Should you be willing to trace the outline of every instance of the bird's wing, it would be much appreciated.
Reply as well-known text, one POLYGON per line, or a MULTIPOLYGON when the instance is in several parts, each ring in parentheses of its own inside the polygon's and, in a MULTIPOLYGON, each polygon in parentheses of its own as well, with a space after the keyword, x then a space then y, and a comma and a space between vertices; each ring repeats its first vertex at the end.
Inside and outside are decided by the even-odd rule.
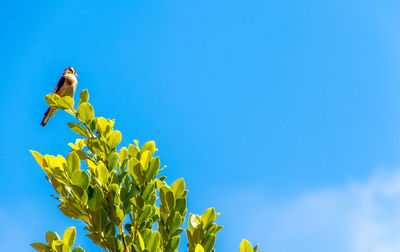
POLYGON ((66 79, 65 76, 62 76, 59 81, 55 90, 54 93, 55 94, 60 90, 64 83, 66 79))

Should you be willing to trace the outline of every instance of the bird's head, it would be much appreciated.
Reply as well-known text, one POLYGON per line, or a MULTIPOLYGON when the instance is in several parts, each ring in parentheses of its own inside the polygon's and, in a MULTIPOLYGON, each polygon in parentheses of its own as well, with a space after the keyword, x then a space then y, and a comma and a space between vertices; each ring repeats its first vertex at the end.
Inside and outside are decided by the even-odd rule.
POLYGON ((69 67, 64 70, 64 74, 73 74, 74 76, 78 76, 75 69, 73 67, 69 67))

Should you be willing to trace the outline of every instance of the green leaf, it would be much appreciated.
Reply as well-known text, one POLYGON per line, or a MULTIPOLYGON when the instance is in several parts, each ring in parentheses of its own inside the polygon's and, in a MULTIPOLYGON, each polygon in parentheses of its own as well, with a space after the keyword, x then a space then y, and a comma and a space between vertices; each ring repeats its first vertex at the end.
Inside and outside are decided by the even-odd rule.
POLYGON ((180 179, 174 182, 171 186, 171 190, 174 194, 175 198, 180 198, 183 194, 185 191, 185 183, 183 178, 180 179))
POLYGON ((249 241, 248 241, 245 239, 243 239, 240 245, 239 252, 253 252, 253 250, 252 246, 249 241))
POLYGON ((114 183, 110 185, 108 189, 108 194, 107 196, 108 202, 114 204, 119 205, 121 201, 119 195, 119 193, 120 189, 118 184, 114 183))
POLYGON ((74 227, 70 227, 64 232, 63 236, 63 240, 71 249, 73 245, 75 240, 76 234, 76 228, 74 227))
POLYGON ((72 175, 75 171, 80 169, 80 160, 78 154, 77 155, 75 151, 71 151, 73 152, 70 152, 66 159, 67 163, 66 171, 71 178, 72 175))
POLYGON ((89 138, 89 134, 86 129, 79 124, 77 123, 73 123, 71 122, 66 124, 76 133, 84 137, 89 138))
POLYGON ((160 240, 160 233, 157 231, 156 231, 151 234, 149 239, 147 243, 147 248, 149 252, 157 252, 159 250, 160 240))
POLYGON ((85 102, 83 103, 81 103, 78 108, 78 115, 79 119, 85 122, 86 123, 90 123, 94 118, 94 112, 93 108, 90 103, 85 102))
POLYGON ((114 224, 110 222, 106 225, 104 232, 104 236, 108 239, 110 239, 110 238, 115 236, 116 232, 116 228, 114 224))
POLYGON ((212 251, 214 245, 216 241, 216 237, 215 235, 211 235, 207 238, 206 236, 206 240, 203 240, 202 244, 206 252, 208 252, 212 251))
POLYGON ((172 212, 175 207, 175 199, 173 193, 170 191, 169 190, 166 194, 166 199, 168 207, 170 212, 172 212))
POLYGON ((216 217, 215 209, 214 208, 210 208, 205 211, 205 212, 201 217, 202 226, 204 230, 206 229, 208 225, 215 221, 216 217))
POLYGON ((175 210, 179 212, 181 215, 185 215, 187 210, 186 207, 187 207, 187 203, 186 198, 179 198, 181 199, 177 199, 176 202, 175 210))
POLYGON ((144 179, 141 166, 139 162, 135 159, 130 159, 128 163, 128 170, 131 175, 134 179, 136 183, 140 186, 143 184, 144 179))
POLYGON ((107 158, 106 162, 108 170, 110 171, 118 165, 119 157, 117 153, 115 152, 113 152, 107 156, 107 158))
POLYGON ((170 233, 172 234, 184 223, 182 223, 183 221, 181 215, 180 216, 179 212, 175 212, 175 214, 172 221, 170 229, 170 233))
POLYGON ((77 170, 72 174, 71 181, 72 179, 72 184, 77 186, 84 190, 85 191, 88 187, 90 179, 88 174, 85 171, 81 170, 77 170))
POLYGON ((107 224, 107 212, 102 208, 103 207, 99 208, 94 211, 93 212, 93 225, 97 231, 103 231, 105 228, 107 224))
POLYGON ((195 252, 205 252, 203 247, 199 244, 198 243, 195 249, 195 252))
POLYGON ((76 246, 76 248, 71 251, 73 252, 84 252, 86 251, 82 248, 78 246, 77 248, 76 246))
POLYGON ((64 203, 59 205, 58 206, 58 207, 62 213, 68 217, 72 218, 73 219, 80 219, 85 220, 86 218, 87 217, 81 214, 83 213, 79 210, 75 208, 75 206, 69 203, 64 203))
POLYGON ((158 173, 159 169, 160 163, 159 157, 156 157, 151 159, 149 167, 146 172, 145 176, 146 180, 150 181, 151 180, 155 178, 158 173))
POLYGON ((144 222, 149 216, 151 212, 152 208, 152 206, 148 204, 144 206, 142 210, 142 213, 140 215, 139 222, 144 222))
POLYGON ((117 145, 121 142, 122 138, 121 132, 117 130, 111 133, 107 140, 107 143, 110 149, 111 150, 112 150, 117 147, 117 145))
POLYGON ((45 252, 50 252, 51 248, 51 247, 45 244, 41 243, 31 243, 33 244, 29 244, 38 251, 45 252))
POLYGON ((108 212, 108 216, 113 223, 118 226, 124 221, 125 215, 124 216, 123 212, 119 206, 115 205, 111 205, 109 208, 108 212))
POLYGON ((147 151, 150 151, 152 157, 153 154, 154 156, 155 151, 157 151, 158 150, 155 145, 155 142, 154 141, 151 141, 147 142, 141 147, 140 152, 143 153, 147 151))
POLYGON ((123 246, 120 240, 114 237, 112 238, 108 241, 109 247, 109 251, 116 252, 124 251, 123 250, 123 246))
POLYGON ((59 240, 59 238, 57 234, 51 231, 48 231, 46 234, 46 239, 47 243, 51 246, 52 242, 55 240, 59 240))
POLYGON ((85 152, 84 152, 81 150, 76 150, 76 152, 78 155, 81 161, 82 160, 87 160, 87 156, 86 156, 85 152))
POLYGON ((65 96, 63 97, 62 98, 62 103, 64 108, 67 109, 73 109, 74 103, 74 99, 70 96, 65 96))
POLYGON ((149 183, 148 183, 143 191, 142 196, 144 200, 146 200, 150 194, 154 192, 155 190, 155 182, 153 181, 149 183))
POLYGON ((89 94, 87 89, 85 89, 81 91, 80 96, 79 104, 81 104, 87 102, 88 102, 89 98, 89 94))
POLYGON ((168 246, 167 251, 174 251, 178 248, 180 240, 179 236, 174 236, 170 241, 168 246))
POLYGON ((253 252, 257 252, 259 245, 259 244, 255 246, 254 245, 253 252))
MULTIPOLYGON (((90 210, 92 210, 92 211, 101 206, 104 198, 103 193, 99 186, 97 185, 95 185, 92 190, 89 190, 88 191, 88 198, 89 198, 87 203, 90 210)), ((88 188, 90 189, 90 187, 88 188)))
POLYGON ((134 167, 138 165, 140 166, 140 164, 138 160, 134 158, 130 158, 128 162, 128 169, 129 175, 130 173, 133 178, 134 175, 134 167))

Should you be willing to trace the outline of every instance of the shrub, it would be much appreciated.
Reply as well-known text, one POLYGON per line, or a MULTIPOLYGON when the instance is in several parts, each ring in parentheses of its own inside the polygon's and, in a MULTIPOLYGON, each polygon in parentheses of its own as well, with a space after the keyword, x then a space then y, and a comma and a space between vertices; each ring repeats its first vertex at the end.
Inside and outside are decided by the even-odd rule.
MULTIPOLYGON (((142 145, 136 140, 127 147, 117 148, 122 138, 122 133, 114 129, 114 120, 107 119, 102 117, 95 117, 94 110, 89 102, 89 95, 87 90, 83 90, 80 94, 78 109, 74 110, 74 99, 68 96, 62 97, 55 94, 50 94, 45 97, 49 106, 66 111, 78 121, 68 123, 68 127, 83 138, 69 144, 71 149, 66 158, 62 156, 42 155, 35 151, 30 151, 46 174, 47 180, 51 183, 58 195, 53 197, 59 201, 58 209, 69 218, 82 220, 86 225, 84 229, 89 232, 88 237, 96 244, 106 251, 140 252, 144 251, 153 252, 159 251, 172 252, 177 251, 180 241, 180 236, 187 211, 187 192, 185 183, 182 177, 168 186, 165 176, 158 176, 165 167, 160 167, 160 159, 155 154, 157 150, 154 141, 147 142, 142 145), (157 230, 153 228, 157 223, 157 230)), ((186 232, 189 252, 206 252, 215 251, 216 235, 223 227, 215 223, 216 217, 220 214, 215 212, 215 208, 209 208, 201 215, 189 214, 188 228, 186 232)), ((74 252, 83 252, 83 248, 77 247, 73 249, 76 233, 75 227, 70 227, 64 233, 62 239, 54 232, 46 232, 46 243, 32 243, 32 247, 39 251, 74 252)), ((248 241, 243 240, 240 246, 240 252, 255 252, 258 246, 253 248, 248 241)))

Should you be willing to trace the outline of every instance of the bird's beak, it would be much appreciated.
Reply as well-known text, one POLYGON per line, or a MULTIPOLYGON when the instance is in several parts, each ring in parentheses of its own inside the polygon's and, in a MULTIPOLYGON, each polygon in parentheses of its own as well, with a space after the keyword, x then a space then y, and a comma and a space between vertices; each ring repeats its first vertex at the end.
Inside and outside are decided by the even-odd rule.
POLYGON ((75 73, 75 76, 78 77, 78 75, 79 74, 75 73))

